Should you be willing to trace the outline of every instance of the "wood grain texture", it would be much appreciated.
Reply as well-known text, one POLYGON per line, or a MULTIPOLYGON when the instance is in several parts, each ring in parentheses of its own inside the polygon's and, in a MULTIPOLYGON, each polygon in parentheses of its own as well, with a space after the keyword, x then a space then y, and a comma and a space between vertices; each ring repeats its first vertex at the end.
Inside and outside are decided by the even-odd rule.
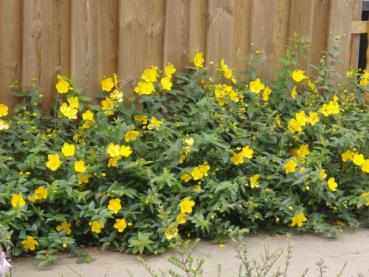
POLYGON ((72 0, 71 5, 71 75, 76 79, 77 85, 83 87, 85 94, 91 96, 96 94, 99 88, 98 86, 97 73, 98 72, 97 61, 98 50, 97 49, 97 30, 96 26, 97 18, 97 1, 89 0, 72 0))
POLYGON ((146 45, 148 46, 145 50, 145 67, 153 65, 157 66, 162 67, 163 63, 164 55, 164 35, 165 13, 165 0, 147 0, 147 11, 146 15, 147 19, 146 28, 146 45))
POLYGON ((337 62, 335 69, 338 73, 342 74, 346 73, 349 67, 350 61, 350 50, 351 28, 352 16, 353 4, 353 0, 343 0, 339 1, 331 1, 329 20, 329 30, 330 34, 328 37, 328 48, 331 48, 335 46, 339 46, 341 50, 337 54, 334 58, 337 62))
POLYGON ((97 51, 97 73, 96 80, 103 78, 103 76, 110 75, 117 72, 118 57, 117 53, 118 41, 118 0, 105 0, 103 1, 97 1, 97 10, 96 14, 97 16, 97 20, 94 25, 95 25, 97 38, 96 37, 97 45, 96 44, 97 51))
POLYGON ((51 95, 53 75, 54 75, 52 68, 52 44, 52 23, 50 19, 52 18, 52 1, 44 0, 30 0, 28 1, 23 1, 23 23, 22 60, 22 83, 23 87, 31 86, 33 84, 44 96, 42 100, 42 106, 47 112, 50 111, 51 95))
POLYGON ((206 51, 207 28, 208 10, 208 0, 190 0, 189 23, 190 24, 189 29, 189 55, 191 59, 196 52, 201 52, 205 53, 206 51))
POLYGON ((265 78, 271 77, 270 69, 273 55, 274 47, 273 37, 275 36, 274 32, 275 26, 275 16, 276 6, 277 2, 270 0, 253 0, 252 5, 251 40, 254 47, 254 50, 263 51, 263 54, 259 57, 264 61, 257 69, 257 73, 260 77, 265 78))
POLYGON ((249 29, 250 24, 251 6, 251 0, 234 0, 234 14, 233 27, 234 33, 233 31, 232 52, 232 66, 239 69, 246 69, 244 63, 239 59, 244 56, 245 56, 249 53, 250 47, 250 27, 249 29))
POLYGON ((223 58, 227 64, 232 65, 233 34, 234 28, 234 0, 209 0, 208 13, 208 22, 207 45, 207 61, 213 61, 217 63, 223 58))
POLYGON ((127 92, 129 97, 133 95, 132 89, 135 81, 140 75, 145 66, 145 56, 147 44, 146 43, 146 28, 147 0, 134 0, 130 1, 119 1, 119 30, 118 53, 118 67, 119 77, 124 79, 123 87, 127 92))
POLYGON ((164 48, 164 64, 173 63, 177 67, 181 68, 185 66, 189 61, 189 18, 189 14, 190 2, 187 0, 167 0, 166 5, 166 14, 164 48))
POLYGON ((12 108, 15 103, 15 98, 11 95, 11 91, 9 87, 14 81, 21 81, 22 55, 22 39, 21 35, 22 23, 22 2, 19 0, 15 0, 10 2, 7 0, 0 0, 0 103, 4 103, 8 105, 12 108))
MULTIPOLYGON (((351 34, 350 49, 350 68, 354 69, 358 67, 359 54, 360 40, 360 35, 358 34, 351 34)), ((360 0, 354 0, 353 5, 352 18, 353 22, 361 20, 362 8, 362 1, 360 0)), ((365 32, 368 32, 367 26, 365 32)), ((351 31, 352 33, 352 28, 351 31)))
MULTIPOLYGON (((342 74, 350 67, 357 68, 359 37, 358 33, 368 32, 367 22, 360 22, 361 10, 361 0, 0 0, 0 101, 13 105, 15 100, 10 95, 9 84, 18 79, 23 87, 34 84, 44 95, 43 106, 47 112, 55 95, 56 74, 70 75, 87 95, 94 96, 100 92, 100 81, 103 76, 117 71, 122 85, 128 95, 132 95, 133 87, 145 67, 156 65, 160 67, 170 62, 180 69, 185 66, 196 51, 203 51, 207 61, 219 62, 222 57, 230 66, 245 69, 239 57, 249 54, 252 48, 264 51, 264 62, 257 70, 260 77, 272 77, 268 71, 276 62, 277 58, 284 54, 289 37, 296 32, 311 44, 306 59, 301 61, 301 67, 306 69, 309 63, 317 64, 323 51, 339 43, 342 50, 337 57, 343 61, 336 69, 342 74)), ((314 75, 315 71, 310 69, 308 73, 314 75)))

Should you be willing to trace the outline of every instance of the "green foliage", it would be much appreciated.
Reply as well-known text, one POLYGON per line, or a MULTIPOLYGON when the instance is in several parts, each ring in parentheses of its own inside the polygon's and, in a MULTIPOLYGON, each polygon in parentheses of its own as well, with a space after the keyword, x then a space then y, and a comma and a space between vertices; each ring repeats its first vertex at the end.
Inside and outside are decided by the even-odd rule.
POLYGON ((23 91, 16 89, 16 95, 20 98, 12 116, 5 120, 6 112, 0 123, 0 221, 10 233, 14 246, 13 255, 19 255, 25 252, 34 252, 44 265, 53 263, 58 251, 69 251, 76 255, 82 255, 79 246, 95 245, 133 253, 158 254, 167 251, 171 240, 179 235, 208 238, 218 242, 261 229, 279 233, 291 230, 314 232, 334 236, 346 225, 353 227, 368 219, 368 173, 364 163, 369 161, 369 111, 363 95, 368 86, 369 75, 351 71, 344 77, 333 76, 330 52, 312 70, 316 78, 309 78, 298 70, 298 60, 303 57, 304 43, 295 39, 295 47, 288 50, 270 79, 258 82, 254 65, 261 55, 258 51, 247 59, 248 71, 236 73, 223 63, 216 69, 214 65, 202 66, 200 54, 184 72, 168 73, 159 81, 159 70, 153 67, 144 72, 141 82, 134 90, 142 96, 124 102, 115 75, 102 80, 103 92, 98 103, 83 95, 71 80, 59 76, 58 91, 52 116, 43 113, 39 106, 41 95, 33 89, 23 91), (64 143, 72 144, 76 147, 74 155, 62 150, 64 143), (343 163, 341 154, 351 150, 352 157, 343 163), (290 160, 296 162, 296 167, 287 172, 286 166, 290 160), (166 90, 163 81, 166 76, 172 87, 166 90), (295 151, 302 146, 308 146, 306 153, 295 151), (303 78, 299 81, 293 74, 302 74, 303 78), (311 112, 320 120, 313 122, 311 112), (294 117, 297 123, 292 126, 291 122, 294 117), (363 163, 356 161, 362 155, 363 163))

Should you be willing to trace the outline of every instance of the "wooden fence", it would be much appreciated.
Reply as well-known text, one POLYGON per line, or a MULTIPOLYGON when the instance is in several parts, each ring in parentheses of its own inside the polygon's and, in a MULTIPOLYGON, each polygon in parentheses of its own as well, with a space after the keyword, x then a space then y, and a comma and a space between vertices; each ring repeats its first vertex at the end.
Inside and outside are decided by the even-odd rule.
POLYGON ((45 95, 43 105, 47 110, 55 92, 56 73, 60 73, 74 77, 80 87, 84 87, 86 95, 95 95, 99 90, 99 81, 103 76, 114 72, 118 73, 125 87, 129 88, 145 67, 151 65, 161 66, 169 62, 174 63, 179 68, 188 62, 195 51, 204 51, 207 61, 212 60, 218 62, 221 57, 234 67, 241 67, 239 57, 249 54, 252 42, 256 49, 265 51, 265 62, 259 70, 263 75, 277 57, 283 54, 290 35, 296 32, 311 43, 307 63, 318 63, 322 51, 333 44, 337 35, 344 35, 340 41, 343 50, 339 55, 345 63, 336 68, 341 72, 347 71, 349 64, 353 67, 357 66, 359 34, 351 34, 353 21, 361 20, 361 0, 0 0, 0 101, 13 106, 14 102, 8 86, 17 79, 23 87, 29 85, 34 81, 41 92, 45 95))

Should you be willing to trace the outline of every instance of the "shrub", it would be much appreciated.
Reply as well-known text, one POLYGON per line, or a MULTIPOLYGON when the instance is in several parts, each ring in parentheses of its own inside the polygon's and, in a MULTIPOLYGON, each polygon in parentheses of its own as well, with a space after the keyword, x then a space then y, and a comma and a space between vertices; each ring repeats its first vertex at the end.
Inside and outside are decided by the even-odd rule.
POLYGON ((318 66, 314 67, 316 79, 309 77, 299 68, 298 61, 303 56, 304 44, 297 40, 294 47, 288 50, 270 80, 258 79, 255 68, 260 51, 246 59, 249 71, 234 72, 222 59, 220 66, 205 64, 202 53, 197 53, 189 66, 180 73, 169 63, 162 71, 153 66, 145 70, 133 91, 140 96, 124 102, 116 75, 105 77, 101 83, 102 92, 98 102, 83 95, 72 80, 58 75, 57 92, 53 115, 44 114, 39 106, 42 95, 32 88, 24 91, 15 87, 15 94, 20 100, 10 118, 6 105, 0 105, 0 127, 2 139, 0 143, 0 221, 11 233, 15 255, 27 252, 37 252, 37 256, 45 263, 53 262, 58 251, 67 250, 79 254, 78 246, 96 245, 134 253, 162 253, 168 248, 170 241, 180 233, 186 236, 202 237, 219 241, 261 229, 276 232, 285 232, 291 228, 335 236, 344 225, 359 226, 359 220, 367 220, 369 157, 368 139, 369 113, 362 92, 368 88, 369 73, 348 72, 346 77, 335 77, 333 53, 327 52, 318 66))

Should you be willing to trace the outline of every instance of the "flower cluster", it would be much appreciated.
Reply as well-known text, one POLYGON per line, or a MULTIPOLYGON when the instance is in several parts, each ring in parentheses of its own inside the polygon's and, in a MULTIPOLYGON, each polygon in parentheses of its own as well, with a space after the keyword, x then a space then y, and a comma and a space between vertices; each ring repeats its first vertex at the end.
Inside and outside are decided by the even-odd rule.
POLYGON ((299 45, 287 55, 271 80, 265 79, 254 70, 254 64, 249 64, 247 71, 239 72, 227 65, 225 60, 206 63, 203 53, 197 52, 185 70, 178 72, 171 63, 162 68, 153 65, 145 69, 133 90, 140 97, 125 99, 116 74, 103 77, 97 102, 83 95, 75 82, 64 76, 57 76, 55 104, 51 114, 44 114, 39 107, 42 96, 34 90, 16 90, 23 98, 12 112, 5 104, 0 104, 0 196, 0 221, 10 231, 16 254, 34 251, 43 262, 51 261, 49 253, 60 251, 76 252, 79 243, 86 245, 99 245, 133 253, 162 254, 179 235, 202 237, 219 241, 231 236, 239 236, 262 229, 269 231, 287 232, 292 228, 301 231, 320 232, 334 237, 345 225, 353 227, 366 218, 369 205, 368 179, 369 167, 368 131, 369 110, 363 96, 368 84, 368 73, 351 72, 339 84, 324 73, 331 71, 332 65, 324 59, 317 68, 319 78, 313 78, 298 67, 298 55, 303 47, 299 45))

